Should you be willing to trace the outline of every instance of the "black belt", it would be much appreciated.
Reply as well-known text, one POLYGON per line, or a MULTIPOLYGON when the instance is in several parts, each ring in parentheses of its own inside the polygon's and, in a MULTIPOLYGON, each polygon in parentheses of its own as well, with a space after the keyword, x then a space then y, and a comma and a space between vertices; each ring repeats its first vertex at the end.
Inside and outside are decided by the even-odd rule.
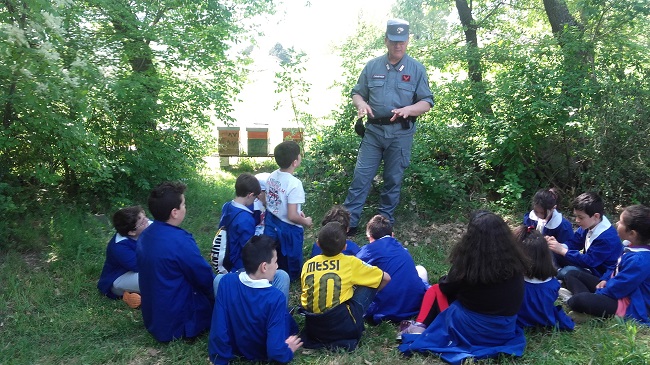
POLYGON ((383 125, 388 125, 396 123, 400 123, 401 124, 403 129, 407 129, 410 127, 409 122, 413 121, 414 123, 415 119, 416 118, 411 117, 405 118, 401 117, 397 117, 394 121, 389 120, 393 117, 386 117, 382 118, 378 118, 370 119, 370 117, 367 121, 368 124, 383 125))
MULTIPOLYGON (((395 123, 390 121, 390 119, 393 117, 386 117, 384 118, 378 118, 374 119, 368 118, 367 123, 371 124, 382 125, 389 125, 395 123)), ((399 118, 394 122, 398 122, 399 120, 404 118, 399 118)))

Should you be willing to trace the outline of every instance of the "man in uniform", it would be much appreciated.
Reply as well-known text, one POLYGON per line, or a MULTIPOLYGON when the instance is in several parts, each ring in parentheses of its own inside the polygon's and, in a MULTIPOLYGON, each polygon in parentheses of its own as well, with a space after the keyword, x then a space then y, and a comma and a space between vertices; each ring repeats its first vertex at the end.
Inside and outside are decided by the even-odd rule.
POLYGON ((403 174, 410 161, 413 136, 416 130, 415 118, 429 110, 433 105, 433 96, 429 86, 426 71, 423 65, 406 54, 409 38, 409 22, 399 19, 395 19, 387 21, 387 28, 384 41, 388 51, 385 55, 373 59, 367 63, 351 93, 353 103, 357 110, 359 118, 368 117, 365 131, 359 150, 352 183, 344 204, 351 214, 350 230, 348 234, 352 236, 356 234, 360 216, 372 182, 382 160, 384 161, 383 186, 381 191, 379 213, 394 223, 393 215, 399 200, 403 174))

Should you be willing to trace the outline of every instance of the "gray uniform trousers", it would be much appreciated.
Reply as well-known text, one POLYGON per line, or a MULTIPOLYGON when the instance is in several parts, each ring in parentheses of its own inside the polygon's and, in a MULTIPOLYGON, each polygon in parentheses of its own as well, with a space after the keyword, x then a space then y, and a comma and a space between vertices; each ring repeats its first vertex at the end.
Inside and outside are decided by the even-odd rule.
MULTIPOLYGON (((349 189, 344 205, 351 213, 350 227, 358 227, 360 216, 374 178, 382 160, 384 161, 383 182, 380 197, 380 205, 378 213, 388 218, 392 224, 395 220, 393 215, 399 201, 403 174, 410 162, 413 139, 412 133, 388 137, 384 134, 377 134, 383 129, 371 127, 367 129, 360 145, 352 183, 349 189)), ((411 128, 416 128, 412 124, 411 128)))

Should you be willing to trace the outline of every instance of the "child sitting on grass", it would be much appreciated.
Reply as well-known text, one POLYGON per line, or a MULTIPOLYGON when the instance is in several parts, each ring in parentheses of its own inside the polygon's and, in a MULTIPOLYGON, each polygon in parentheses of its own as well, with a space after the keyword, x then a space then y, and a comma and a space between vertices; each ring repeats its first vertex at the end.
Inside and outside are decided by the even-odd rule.
POLYGON ((517 322, 520 327, 549 327, 564 330, 574 330, 574 323, 566 314, 560 305, 555 305, 560 287, 559 281, 555 278, 556 270, 553 264, 552 257, 546 241, 540 232, 533 227, 522 225, 515 229, 514 233, 529 261, 524 278, 525 284, 524 299, 517 316, 517 322))
POLYGON ((97 287, 101 293, 111 298, 121 298, 132 308, 138 308, 141 304, 138 268, 136 256, 136 243, 139 236, 149 225, 149 220, 141 206, 131 206, 119 210, 113 214, 113 225, 117 232, 113 236, 106 247, 106 257, 97 287))
POLYGON ((451 265, 448 275, 439 281, 439 289, 449 301, 450 306, 438 314, 430 325, 420 334, 404 334, 399 350, 407 355, 417 352, 438 354, 443 360, 452 364, 460 364, 469 358, 479 359, 497 357, 501 353, 516 356, 522 356, 526 345, 526 341, 523 331, 517 324, 516 320, 524 295, 524 274, 527 260, 507 224, 496 214, 486 211, 479 211, 471 218, 466 232, 458 243, 453 247, 449 257, 451 265))
MULTIPOLYGON (((378 267, 390 275, 391 281, 383 290, 376 295, 366 314, 366 319, 373 324, 379 324, 382 320, 399 321, 413 317, 418 313, 424 294, 428 287, 420 276, 413 259, 408 251, 393 236, 392 226, 387 218, 381 215, 376 215, 367 223, 366 234, 370 244, 362 247, 356 256, 364 262, 378 267)), ((424 267, 420 267, 425 273, 424 267)))
POLYGON ((346 232, 339 222, 330 222, 321 228, 317 242, 323 253, 312 258, 303 265, 301 277, 302 288, 301 301, 302 311, 305 315, 305 326, 301 336, 307 348, 341 348, 351 351, 356 348, 364 330, 364 314, 371 303, 377 291, 383 289, 390 280, 390 276, 377 267, 369 265, 355 257, 342 254, 346 240, 346 232))
MULTIPOLYGON (((350 214, 348 210, 342 205, 335 205, 328 211, 323 219, 322 218, 321 226, 324 226, 328 223, 334 221, 339 222, 343 227, 346 232, 349 230, 350 218, 350 214)), ((359 252, 360 248, 356 243, 349 239, 347 239, 345 248, 342 254, 354 256, 359 252)), ((311 257, 322 254, 322 251, 315 241, 311 252, 311 257)))
POLYGON ((286 363, 292 360, 294 352, 303 345, 299 337, 291 334, 297 333, 297 325, 288 311, 286 298, 280 290, 271 286, 270 281, 274 278, 277 267, 277 254, 274 242, 269 236, 253 236, 243 248, 241 254, 245 272, 226 274, 220 281, 212 318, 212 323, 208 341, 210 361, 214 364, 226 364, 237 356, 253 361, 272 361, 280 363, 286 363))
POLYGON ((588 192, 580 195, 572 201, 576 223, 580 226, 568 241, 562 242, 551 236, 546 236, 548 246, 554 253, 555 264, 560 268, 557 274, 558 280, 563 280, 567 272, 573 270, 583 270, 599 277, 615 266, 616 262, 622 251, 622 246, 616 230, 604 214, 604 204, 601 197, 594 193, 588 192))
POLYGON ((151 191, 148 201, 149 210, 154 218, 154 222, 141 234, 136 247, 136 256, 139 269, 139 282, 142 295, 142 303, 141 308, 144 325, 157 341, 166 342, 182 338, 191 339, 209 329, 214 300, 214 275, 210 265, 201 254, 198 246, 192 235, 180 227, 186 216, 185 184, 178 182, 165 182, 160 184, 151 191))
POLYGON ((559 194, 555 188, 538 190, 533 197, 532 202, 532 210, 524 216, 523 224, 526 226, 532 226, 545 236, 553 236, 559 242, 564 242, 569 240, 574 234, 572 225, 557 209, 557 204, 559 200, 559 194))
POLYGON ((634 205, 628 207, 621 213, 617 228, 619 236, 625 240, 627 245, 618 261, 617 265, 599 278, 583 271, 572 271, 567 273, 565 281, 567 288, 573 295, 568 299, 567 304, 573 310, 569 314, 577 320, 585 320, 577 313, 600 317, 606 317, 617 316, 635 320, 646 325, 650 324, 650 208, 642 205, 634 205))

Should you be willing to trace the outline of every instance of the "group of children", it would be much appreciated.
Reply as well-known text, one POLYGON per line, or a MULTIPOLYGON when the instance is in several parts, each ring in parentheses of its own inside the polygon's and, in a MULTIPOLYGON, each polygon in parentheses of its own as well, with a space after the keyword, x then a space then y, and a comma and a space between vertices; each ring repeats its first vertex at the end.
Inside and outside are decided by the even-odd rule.
POLYGON ((377 214, 366 225, 368 244, 360 247, 347 237, 351 216, 343 206, 334 206, 325 216, 309 259, 303 264, 303 227, 312 226, 312 219, 301 211, 306 198, 301 181, 292 175, 301 162, 300 147, 293 141, 284 141, 273 151, 280 169, 264 176, 240 175, 235 184, 236 198, 224 204, 219 226, 227 229, 227 273, 216 274, 200 253, 193 236, 179 227, 185 215, 184 184, 164 183, 153 190, 148 203, 154 220, 151 225, 140 207, 125 208, 113 216, 117 233, 108 244, 106 261, 98 286, 101 292, 112 298, 140 293, 144 325, 157 340, 164 342, 182 338, 192 338, 209 329, 209 357, 213 364, 225 364, 237 357, 260 361, 289 362, 299 347, 356 349, 367 322, 372 325, 385 321, 399 323, 399 350, 407 355, 417 352, 438 354, 443 360, 457 365, 470 356, 477 359, 496 356, 500 353, 521 356, 526 345, 523 327, 547 327, 572 331, 577 314, 626 317, 650 325, 650 249, 650 208, 638 205, 626 208, 621 214, 617 229, 604 217, 602 200, 594 193, 584 193, 572 202, 578 230, 574 233, 570 222, 557 211, 557 193, 551 189, 539 190, 533 199, 533 209, 513 232, 500 216, 485 210, 474 213, 461 240, 453 247, 449 257, 450 271, 431 286, 425 270, 394 237, 389 219, 377 214), (300 304, 296 311, 288 306, 290 281, 300 280, 300 304), (304 327, 300 332, 293 315, 304 315, 304 327), (566 314, 557 303, 558 297, 573 313, 566 314))

